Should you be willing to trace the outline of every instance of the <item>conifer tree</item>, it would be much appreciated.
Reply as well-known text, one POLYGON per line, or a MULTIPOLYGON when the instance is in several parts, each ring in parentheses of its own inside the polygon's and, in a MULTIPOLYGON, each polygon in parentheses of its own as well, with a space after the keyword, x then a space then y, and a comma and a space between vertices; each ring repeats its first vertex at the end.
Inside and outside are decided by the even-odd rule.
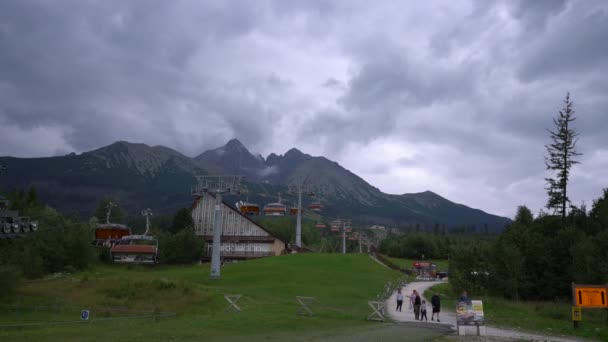
POLYGON ((567 190, 571 167, 580 162, 575 159, 582 154, 576 151, 576 146, 578 133, 569 125, 575 120, 574 116, 573 103, 570 99, 570 94, 568 93, 564 101, 564 107, 559 112, 558 117, 553 119, 555 130, 548 130, 552 143, 545 146, 548 154, 545 158, 546 169, 554 173, 549 177, 545 179, 547 184, 546 188, 548 196, 546 207, 558 214, 564 219, 567 213, 566 205, 570 202, 567 194, 567 190))

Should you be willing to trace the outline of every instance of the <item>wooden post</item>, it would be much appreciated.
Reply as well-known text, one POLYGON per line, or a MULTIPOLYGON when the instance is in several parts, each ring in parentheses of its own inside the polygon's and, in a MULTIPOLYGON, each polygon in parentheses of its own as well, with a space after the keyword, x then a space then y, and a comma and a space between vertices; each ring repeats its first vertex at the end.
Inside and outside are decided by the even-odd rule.
POLYGON ((579 325, 579 323, 582 319, 582 308, 574 306, 572 308, 572 315, 573 327, 574 329, 578 329, 579 325))
POLYGON ((296 314, 299 315, 305 315, 312 316, 315 314, 314 313, 311 309, 312 304, 317 300, 313 297, 296 296, 296 300, 301 306, 297 309, 296 314))

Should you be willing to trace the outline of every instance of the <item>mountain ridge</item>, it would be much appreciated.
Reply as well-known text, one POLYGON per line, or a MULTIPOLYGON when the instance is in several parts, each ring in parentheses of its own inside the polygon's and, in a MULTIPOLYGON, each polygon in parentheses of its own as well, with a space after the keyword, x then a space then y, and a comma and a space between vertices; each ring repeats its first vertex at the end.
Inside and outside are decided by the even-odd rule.
POLYGON ((356 221, 367 224, 373 223, 403 227, 418 225, 429 227, 439 224, 450 226, 469 225, 490 228, 494 231, 502 229, 510 220, 453 202, 429 190, 420 193, 386 194, 341 165, 322 156, 312 156, 292 147, 283 155, 272 153, 266 158, 253 154, 237 139, 231 139, 227 144, 203 152, 192 158, 162 145, 150 146, 146 144, 121 141, 76 155, 36 158, 0 157, 0 164, 5 164, 9 170, 0 177, 0 185, 7 189, 35 185, 39 190, 41 197, 60 210, 72 208, 86 216, 103 196, 111 194, 127 204, 127 209, 137 213, 139 208, 150 207, 154 210, 165 207, 177 208, 192 200, 189 193, 190 187, 196 183, 196 174, 243 174, 252 192, 251 197, 262 203, 279 192, 286 193, 289 185, 307 184, 318 196, 314 198, 304 198, 305 205, 314 200, 321 200, 326 205, 323 214, 327 217, 351 217, 356 221))

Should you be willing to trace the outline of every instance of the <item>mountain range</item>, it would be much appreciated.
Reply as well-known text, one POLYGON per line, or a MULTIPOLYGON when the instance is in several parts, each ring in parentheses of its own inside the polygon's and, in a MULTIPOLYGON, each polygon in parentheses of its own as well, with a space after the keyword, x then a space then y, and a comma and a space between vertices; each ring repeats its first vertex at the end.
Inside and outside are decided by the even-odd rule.
POLYGON ((196 183, 196 175, 225 174, 243 175, 248 194, 240 197, 227 196, 226 201, 232 203, 243 199, 263 205, 269 202, 276 202, 278 193, 283 193, 283 201, 287 204, 294 204, 297 200, 295 196, 288 196, 289 185, 305 184, 306 188, 315 192, 317 197, 304 196, 303 201, 306 206, 313 201, 321 201, 324 206, 322 213, 324 219, 339 217, 348 218, 359 224, 377 224, 401 227, 421 227, 425 229, 464 226, 480 231, 498 231, 511 222, 508 218, 497 216, 450 201, 430 191, 398 195, 384 193, 337 163, 322 157, 314 157, 292 148, 283 155, 271 154, 266 158, 252 154, 239 140, 233 139, 221 147, 206 151, 195 157, 191 158, 167 147, 120 141, 95 150, 78 154, 40 158, 0 157, 0 163, 7 168, 0 178, 0 185, 5 190, 35 186, 41 199, 64 213, 75 213, 82 217, 90 217, 102 197, 113 196, 129 213, 138 213, 141 209, 150 207, 157 214, 169 214, 181 207, 189 206, 192 201, 190 190, 196 183))

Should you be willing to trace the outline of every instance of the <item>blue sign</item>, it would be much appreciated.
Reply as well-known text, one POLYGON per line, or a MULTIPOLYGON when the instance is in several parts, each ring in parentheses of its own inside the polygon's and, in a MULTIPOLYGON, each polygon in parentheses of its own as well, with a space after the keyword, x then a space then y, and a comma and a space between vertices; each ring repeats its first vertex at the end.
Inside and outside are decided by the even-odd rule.
POLYGON ((90 312, 89 310, 82 310, 81 313, 81 319, 84 320, 89 320, 90 312))

